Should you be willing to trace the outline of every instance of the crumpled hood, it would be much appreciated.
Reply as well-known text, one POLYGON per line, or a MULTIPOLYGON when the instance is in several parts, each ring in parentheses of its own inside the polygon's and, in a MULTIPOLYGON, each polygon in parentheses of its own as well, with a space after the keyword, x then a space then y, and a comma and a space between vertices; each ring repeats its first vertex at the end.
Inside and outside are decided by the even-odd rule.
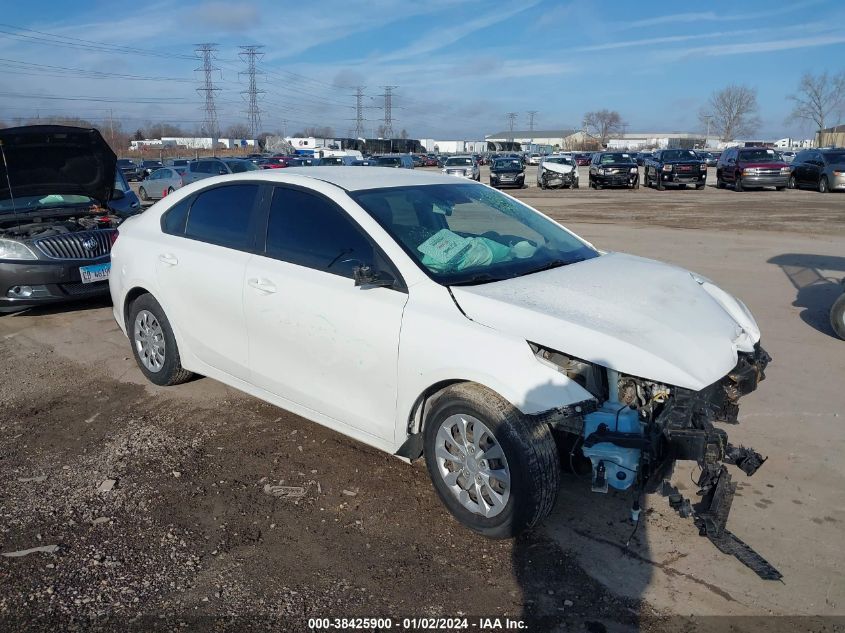
POLYGON ((542 169, 554 172, 566 174, 574 170, 574 166, 565 164, 548 162, 545 162, 541 164, 542 169))
POLYGON ((759 339, 759 330, 747 310, 730 295, 683 269, 651 260, 619 253, 610 253, 583 262, 503 281, 473 286, 453 286, 452 291, 459 306, 470 319, 484 325, 585 360, 632 375, 698 391, 726 375, 737 363, 737 350, 749 351, 759 339))
POLYGON ((3 146, 9 173, 7 182, 6 168, 0 159, 0 199, 10 199, 9 180, 15 198, 61 194, 85 195, 105 205, 110 198, 114 187, 117 157, 96 129, 54 125, 36 125, 0 129, 0 142, 3 146))

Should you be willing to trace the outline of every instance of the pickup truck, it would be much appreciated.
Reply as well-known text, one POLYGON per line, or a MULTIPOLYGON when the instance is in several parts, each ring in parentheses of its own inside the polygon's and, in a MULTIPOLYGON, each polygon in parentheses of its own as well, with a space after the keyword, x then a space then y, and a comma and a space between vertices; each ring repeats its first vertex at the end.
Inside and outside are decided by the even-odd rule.
POLYGON ((646 186, 654 186, 659 190, 663 190, 668 186, 676 186, 680 188, 685 188, 687 184, 694 185, 696 189, 703 189, 706 183, 707 173, 707 163, 692 150, 678 149, 657 150, 652 156, 644 161, 644 172, 643 181, 646 186))

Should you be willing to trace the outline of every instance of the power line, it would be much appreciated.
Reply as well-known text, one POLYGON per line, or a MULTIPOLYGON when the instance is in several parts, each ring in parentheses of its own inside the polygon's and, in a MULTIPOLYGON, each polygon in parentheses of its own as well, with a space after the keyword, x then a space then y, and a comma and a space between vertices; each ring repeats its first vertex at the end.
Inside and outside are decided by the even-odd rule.
POLYGON ((238 56, 247 63, 247 70, 245 73, 249 79, 249 85, 248 90, 242 91, 241 95, 246 95, 248 103, 247 115, 251 138, 256 138, 260 129, 261 125, 260 111, 258 101, 258 94, 265 91, 257 89, 256 78, 257 73, 256 66, 257 60, 264 56, 261 50, 264 46, 256 45, 250 45, 246 46, 240 46, 241 51, 238 56))
POLYGON ((203 128, 206 134, 214 138, 219 137, 219 127, 216 108, 214 100, 214 92, 221 89, 213 86, 212 73, 219 70, 212 62, 214 54, 216 51, 216 44, 210 43, 198 44, 195 53, 202 58, 203 63, 201 67, 195 70, 203 72, 203 80, 197 92, 204 96, 204 117, 203 128))
POLYGON ((538 111, 528 111, 529 120, 528 124, 529 128, 529 131, 533 133, 534 129, 534 119, 535 117, 538 113, 538 111))
POLYGON ((355 95, 356 99, 356 123, 354 137, 357 138, 361 138, 365 135, 364 126, 363 108, 364 86, 357 86, 355 95))
POLYGON ((398 86, 382 86, 385 92, 381 95, 384 99, 384 137, 390 139, 394 136, 392 113, 392 105, 393 89, 398 88, 398 86))
POLYGON ((509 122, 510 138, 510 142, 513 143, 513 135, 514 127, 517 116, 517 112, 508 112, 507 117, 509 122))

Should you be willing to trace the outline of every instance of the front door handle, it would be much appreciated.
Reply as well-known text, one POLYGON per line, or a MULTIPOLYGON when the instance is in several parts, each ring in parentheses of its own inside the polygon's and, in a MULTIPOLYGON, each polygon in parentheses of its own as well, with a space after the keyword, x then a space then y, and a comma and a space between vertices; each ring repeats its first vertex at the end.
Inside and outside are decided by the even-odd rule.
POLYGON ((159 254, 159 261, 165 264, 170 266, 174 266, 178 264, 178 259, 174 255, 170 254, 159 254))
POLYGON ((252 278, 247 280, 247 283, 250 287, 260 291, 267 294, 271 294, 276 292, 276 286, 271 282, 269 280, 257 278, 252 278))

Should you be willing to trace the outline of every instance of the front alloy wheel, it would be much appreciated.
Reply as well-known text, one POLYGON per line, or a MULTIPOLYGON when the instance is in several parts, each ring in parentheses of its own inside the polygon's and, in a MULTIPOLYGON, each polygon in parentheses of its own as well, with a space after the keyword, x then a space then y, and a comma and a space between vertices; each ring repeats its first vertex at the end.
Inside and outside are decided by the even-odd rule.
POLYGON ((156 373, 163 369, 166 347, 162 327, 154 315, 149 310, 140 310, 135 317, 133 331, 133 343, 140 362, 149 372, 156 373))
POLYGON ((829 190, 828 181, 826 176, 822 176, 819 181, 818 188, 819 193, 827 193, 829 190))

